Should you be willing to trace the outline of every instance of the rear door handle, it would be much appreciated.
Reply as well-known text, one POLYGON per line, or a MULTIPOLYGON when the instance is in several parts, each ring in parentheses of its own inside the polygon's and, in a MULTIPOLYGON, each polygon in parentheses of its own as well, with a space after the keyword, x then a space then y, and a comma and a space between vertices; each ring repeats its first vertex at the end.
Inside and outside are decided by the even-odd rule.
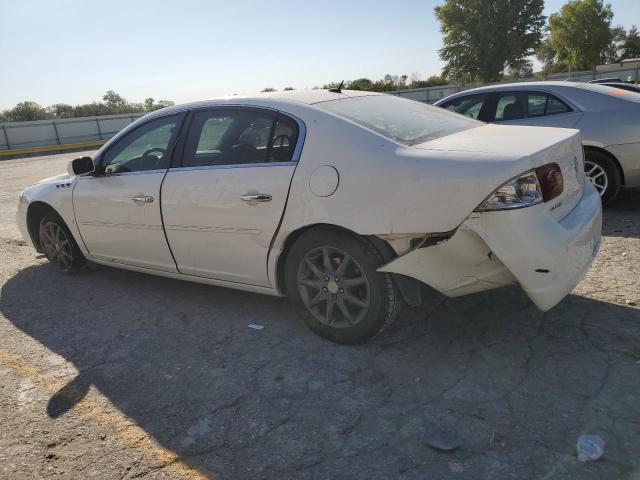
POLYGON ((137 195, 133 197, 132 196, 132 201, 136 203, 142 203, 146 204, 151 203, 154 201, 154 197, 147 195, 137 195))
POLYGON ((272 196, 270 194, 260 193, 248 193, 246 194, 245 194, 240 197, 243 201, 251 203, 256 202, 268 202, 272 200, 272 196))

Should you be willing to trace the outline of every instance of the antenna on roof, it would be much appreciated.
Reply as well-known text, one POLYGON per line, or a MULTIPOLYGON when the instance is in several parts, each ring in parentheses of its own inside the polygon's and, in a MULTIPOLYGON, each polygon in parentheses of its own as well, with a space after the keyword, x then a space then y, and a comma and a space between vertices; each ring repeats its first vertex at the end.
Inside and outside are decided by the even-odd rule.
POLYGON ((341 91, 343 87, 344 83, 344 80, 342 80, 338 86, 337 88, 333 88, 329 89, 329 92, 336 93, 342 93, 341 91))

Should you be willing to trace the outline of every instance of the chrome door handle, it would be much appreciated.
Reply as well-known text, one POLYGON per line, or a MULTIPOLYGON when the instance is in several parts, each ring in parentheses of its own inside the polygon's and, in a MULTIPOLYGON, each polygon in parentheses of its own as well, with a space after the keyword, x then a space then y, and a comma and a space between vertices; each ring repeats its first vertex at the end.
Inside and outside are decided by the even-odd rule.
POLYGON ((151 203, 154 201, 154 197, 146 195, 139 195, 132 197, 132 201, 136 203, 142 203, 146 204, 151 203))
POLYGON ((272 200, 272 196, 270 194, 260 193, 248 193, 240 197, 242 201, 249 202, 268 202, 272 200))

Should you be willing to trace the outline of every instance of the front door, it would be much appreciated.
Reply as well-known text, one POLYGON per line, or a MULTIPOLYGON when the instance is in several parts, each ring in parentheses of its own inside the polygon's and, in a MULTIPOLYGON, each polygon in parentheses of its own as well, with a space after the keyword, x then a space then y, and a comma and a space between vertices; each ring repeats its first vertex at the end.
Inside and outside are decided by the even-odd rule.
POLYGON ((160 187, 168 168, 173 147, 182 115, 177 115, 152 120, 130 131, 102 154, 95 175, 80 178, 73 191, 74 212, 82 239, 91 256, 103 260, 176 273, 176 267, 164 234, 160 206, 160 187))
POLYGON ((162 210, 167 237, 180 273, 252 285, 270 286, 267 272, 267 258, 271 241, 276 231, 285 207, 290 182, 296 166, 294 155, 298 138, 298 124, 294 120, 267 110, 241 108, 237 107, 193 112, 184 147, 180 165, 169 170, 162 187, 162 210))

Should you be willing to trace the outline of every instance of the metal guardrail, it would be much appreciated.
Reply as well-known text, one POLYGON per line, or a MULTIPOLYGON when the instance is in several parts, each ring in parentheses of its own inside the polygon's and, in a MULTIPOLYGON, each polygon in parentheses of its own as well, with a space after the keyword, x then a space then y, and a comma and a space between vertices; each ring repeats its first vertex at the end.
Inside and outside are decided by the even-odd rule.
POLYGON ((144 114, 134 113, 132 114, 123 114, 24 122, 14 122, 0 123, 0 158, 16 155, 95 147, 103 144, 123 128, 144 114))

